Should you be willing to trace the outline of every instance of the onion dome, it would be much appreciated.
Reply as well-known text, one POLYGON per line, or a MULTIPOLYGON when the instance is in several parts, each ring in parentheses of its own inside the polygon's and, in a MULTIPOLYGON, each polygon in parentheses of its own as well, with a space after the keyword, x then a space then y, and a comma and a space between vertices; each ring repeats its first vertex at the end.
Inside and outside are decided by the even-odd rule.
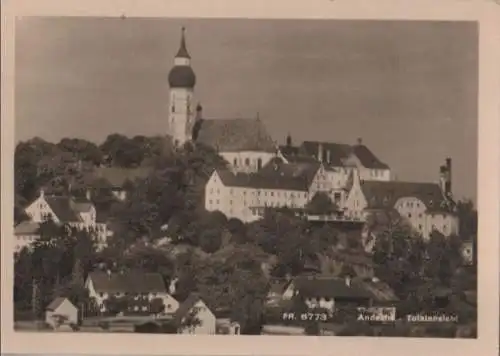
POLYGON ((196 77, 194 72, 190 65, 190 56, 188 52, 186 47, 185 34, 185 29, 182 27, 182 31, 180 47, 175 58, 175 65, 171 70, 168 77, 169 84, 171 88, 194 88, 196 81, 196 77))

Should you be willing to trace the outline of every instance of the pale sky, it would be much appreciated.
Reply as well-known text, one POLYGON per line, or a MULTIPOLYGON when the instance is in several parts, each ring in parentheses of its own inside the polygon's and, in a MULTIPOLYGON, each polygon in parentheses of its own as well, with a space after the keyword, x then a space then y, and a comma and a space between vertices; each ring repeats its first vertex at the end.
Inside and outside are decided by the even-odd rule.
POLYGON ((203 106, 205 116, 211 118, 256 117, 257 111, 274 139, 282 143, 287 133, 291 134, 295 143, 305 140, 319 140, 343 143, 355 143, 358 137, 397 174, 398 180, 419 181, 437 181, 439 168, 447 155, 453 158, 453 190, 457 198, 468 197, 476 199, 477 131, 477 29, 474 23, 395 21, 161 19, 67 18, 35 18, 18 20, 16 36, 16 141, 38 136, 54 142, 66 137, 79 137, 99 143, 110 133, 154 135, 167 133, 168 93, 168 73, 179 45, 181 27, 186 26, 187 46, 197 78, 195 96, 203 106))

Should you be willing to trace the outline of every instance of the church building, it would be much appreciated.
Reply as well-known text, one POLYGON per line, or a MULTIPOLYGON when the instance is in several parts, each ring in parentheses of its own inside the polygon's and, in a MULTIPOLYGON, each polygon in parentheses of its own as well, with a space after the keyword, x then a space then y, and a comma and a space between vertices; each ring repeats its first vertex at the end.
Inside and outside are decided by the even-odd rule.
POLYGON ((204 117, 201 104, 195 104, 194 91, 196 80, 196 76, 191 65, 191 58, 187 50, 185 35, 185 31, 183 27, 181 38, 180 47, 174 59, 174 65, 169 74, 168 79, 170 87, 169 104, 169 132, 175 147, 180 147, 189 142, 197 142, 215 149, 231 166, 234 172, 255 172, 268 163, 276 154, 278 149, 259 117, 251 118, 239 118, 211 119, 204 117))
POLYGON ((376 156, 360 139, 354 145, 328 142, 304 141, 298 146, 293 145, 289 134, 285 145, 279 146, 268 133, 260 117, 215 119, 206 118, 200 104, 195 104, 194 93, 196 77, 186 45, 185 32, 183 27, 179 49, 168 77, 170 87, 169 106, 169 133, 175 147, 180 147, 189 142, 199 143, 215 149, 228 163, 228 170, 213 172, 205 187, 205 208, 209 211, 220 211, 230 218, 237 218, 247 223, 261 218, 266 208, 289 208, 295 210, 304 210, 310 200, 319 192, 327 194, 338 209, 330 218, 363 223, 372 212, 382 209, 394 209, 425 238, 429 237, 432 231, 438 231, 446 236, 458 233, 458 220, 454 211, 454 203, 451 197, 451 159, 447 160, 446 166, 441 167, 440 183, 416 183, 393 181, 390 167, 376 156))

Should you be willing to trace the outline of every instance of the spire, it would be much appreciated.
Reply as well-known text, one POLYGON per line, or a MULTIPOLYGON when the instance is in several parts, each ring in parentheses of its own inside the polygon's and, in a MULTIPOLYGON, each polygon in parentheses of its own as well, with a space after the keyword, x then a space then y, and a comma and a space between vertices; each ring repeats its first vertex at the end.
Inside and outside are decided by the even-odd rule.
POLYGON ((177 53, 176 58, 186 58, 190 59, 190 56, 188 52, 186 47, 185 34, 185 27, 182 27, 182 30, 180 47, 177 53))

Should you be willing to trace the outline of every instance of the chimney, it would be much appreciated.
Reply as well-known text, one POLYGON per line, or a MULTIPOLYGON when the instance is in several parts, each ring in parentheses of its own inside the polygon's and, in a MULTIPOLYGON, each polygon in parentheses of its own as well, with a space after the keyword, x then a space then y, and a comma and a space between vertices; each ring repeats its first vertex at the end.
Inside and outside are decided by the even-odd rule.
POLYGON ((357 145, 362 145, 362 138, 361 137, 357 139, 357 145))
POLYGON ((448 158, 446 160, 446 164, 441 166, 440 167, 440 187, 442 191, 442 192, 446 197, 450 197, 451 195, 451 160, 452 159, 448 158))
POLYGON ((173 278, 170 283, 169 288, 169 294, 174 295, 176 291, 176 287, 178 282, 178 278, 173 278))
POLYGON ((45 193, 44 194, 44 190, 42 187, 40 190, 40 197, 43 198, 45 193))
POLYGON ((445 191, 447 195, 447 196, 451 196, 452 192, 452 161, 450 157, 446 158, 447 177, 447 181, 445 183, 445 191))
POLYGON ((291 147, 292 145, 292 139, 290 134, 288 134, 286 138, 286 145, 287 147, 291 147))
POLYGON ((196 109, 196 111, 195 120, 198 121, 202 119, 202 109, 203 111, 201 104, 198 103, 196 109))
POLYGON ((318 149, 317 158, 319 162, 323 162, 323 147, 322 143, 318 143, 318 149))

